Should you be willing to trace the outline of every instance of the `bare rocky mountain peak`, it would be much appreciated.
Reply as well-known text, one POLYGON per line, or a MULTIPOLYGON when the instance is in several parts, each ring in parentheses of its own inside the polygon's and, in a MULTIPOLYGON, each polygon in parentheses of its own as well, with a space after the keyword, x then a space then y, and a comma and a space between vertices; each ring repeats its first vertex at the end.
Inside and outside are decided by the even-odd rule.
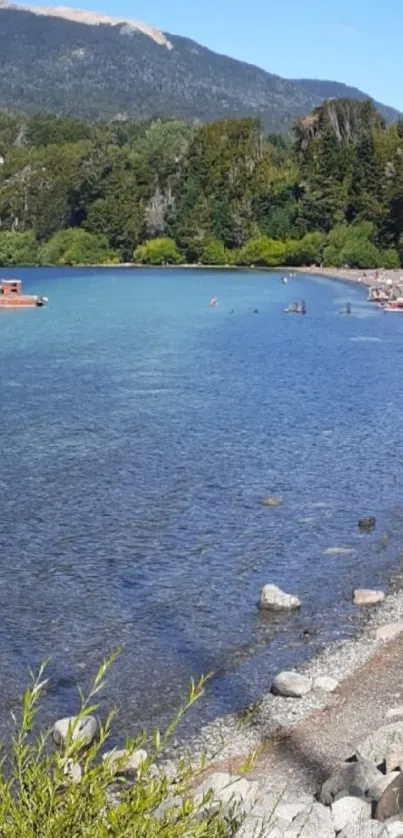
POLYGON ((170 50, 174 48, 164 33, 152 26, 142 21, 121 19, 112 17, 94 12, 75 9, 63 6, 41 6, 17 5, 0 0, 0 9, 10 9, 26 11, 43 16, 57 17, 92 26, 101 24, 108 25, 114 25, 124 24, 125 32, 135 31, 140 32, 149 37, 158 44, 170 50))

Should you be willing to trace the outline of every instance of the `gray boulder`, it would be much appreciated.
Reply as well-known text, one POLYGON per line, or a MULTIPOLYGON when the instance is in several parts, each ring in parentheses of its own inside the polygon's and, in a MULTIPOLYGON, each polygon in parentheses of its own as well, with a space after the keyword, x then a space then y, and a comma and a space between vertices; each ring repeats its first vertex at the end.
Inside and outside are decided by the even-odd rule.
POLYGON ((239 830, 235 834, 234 838, 284 838, 285 832, 288 826, 288 822, 279 818, 274 818, 267 822, 250 814, 249 816, 247 816, 239 830))
POLYGON ((382 602, 385 598, 385 593, 381 591, 369 589, 356 589, 353 593, 353 603, 359 606, 373 605, 382 602))
POLYGON ((403 621, 387 624, 376 629, 375 633, 376 639, 386 642, 390 641, 399 635, 403 632, 403 621))
POLYGON ((284 671, 275 676, 272 686, 272 691, 276 694, 283 697, 289 697, 300 698, 309 693, 312 689, 312 680, 306 676, 293 671, 284 671))
POLYGON ((382 796, 384 792, 394 779, 398 776, 400 772, 395 772, 393 771, 389 774, 385 775, 381 774, 378 780, 370 786, 367 793, 367 797, 374 802, 378 802, 382 796))
POLYGON ((213 809, 219 806, 227 813, 232 810, 238 817, 249 814, 256 802, 259 790, 257 782, 250 782, 243 778, 228 774, 224 772, 217 772, 207 777, 197 789, 194 798, 195 806, 202 806, 203 800, 208 794, 211 798, 206 806, 213 809))
POLYGON ((175 811, 181 808, 183 804, 182 798, 178 795, 167 799, 160 804, 153 812, 153 816, 157 819, 161 821, 164 819, 169 811, 175 811))
POLYGON ((123 749, 122 750, 114 749, 111 751, 106 752, 103 756, 104 762, 107 762, 112 773, 116 775, 124 775, 130 777, 138 776, 137 775, 138 770, 142 763, 146 761, 148 757, 147 753, 144 749, 139 749, 131 753, 130 751, 123 749))
POLYGON ((374 821, 367 821, 361 824, 349 825, 339 834, 338 838, 388 838, 385 826, 374 821))
POLYGON ((359 759, 369 760, 377 765, 381 765, 393 750, 403 749, 403 721, 399 721, 388 725, 383 726, 373 733, 368 736, 358 747, 356 752, 359 759))
POLYGON ((97 721, 94 717, 89 715, 77 721, 77 717, 69 717, 58 720, 53 727, 53 738, 56 744, 60 745, 64 744, 70 735, 73 742, 78 742, 82 745, 89 745, 95 737, 97 732, 97 721))
POLYGON ((273 584, 266 584, 261 591, 258 607, 264 610, 278 611, 287 610, 294 610, 300 608, 301 602, 298 598, 281 590, 279 587, 273 584))
POLYGON ((66 762, 63 771, 64 776, 70 781, 74 784, 79 784, 82 779, 82 769, 79 763, 74 762, 70 757, 66 762))
POLYGON ((397 815, 403 815, 403 773, 399 771, 399 773, 386 788, 378 802, 375 812, 375 818, 379 821, 385 821, 397 815))
POLYGON ((346 796, 334 802, 331 806, 331 812, 334 828, 336 832, 341 832, 348 824, 352 825, 363 822, 371 818, 371 804, 357 797, 350 797, 346 796))
POLYGON ((284 838, 320 838, 334 838, 335 832, 332 821, 330 810, 319 803, 314 803, 306 809, 301 812, 292 822, 286 830, 284 834, 284 838))
POLYGON ((372 785, 383 776, 377 768, 371 761, 365 760, 361 760, 354 763, 342 763, 327 781, 323 785, 319 796, 320 802, 326 805, 330 805, 341 792, 346 796, 357 796, 357 794, 365 796, 372 785))
POLYGON ((331 693, 335 691, 339 685, 338 681, 330 677, 326 676, 320 676, 315 678, 313 684, 313 689, 324 692, 331 693))

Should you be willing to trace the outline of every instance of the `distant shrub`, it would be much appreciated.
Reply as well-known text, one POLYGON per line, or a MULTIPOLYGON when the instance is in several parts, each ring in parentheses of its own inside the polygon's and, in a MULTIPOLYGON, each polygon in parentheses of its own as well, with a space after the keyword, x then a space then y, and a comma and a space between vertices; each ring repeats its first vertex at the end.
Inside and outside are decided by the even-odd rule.
POLYGON ((399 253, 394 249, 389 249, 381 253, 381 261, 384 268, 393 270, 400 267, 400 260, 399 253))
POLYGON ((200 263, 207 265, 224 265, 228 263, 228 256, 225 248, 222 242, 216 240, 212 240, 207 243, 202 252, 200 258, 200 263))
POLYGON ((265 266, 269 267, 284 264, 286 255, 286 245, 282 242, 267 237, 262 235, 259 235, 245 243, 238 253, 238 264, 248 266, 256 265, 257 266, 265 266))
POLYGON ((82 265, 115 264, 119 261, 117 254, 110 247, 106 235, 92 234, 81 228, 69 228, 54 234, 51 238, 41 249, 40 258, 43 265, 82 265))
POLYGON ((349 226, 343 225, 336 227, 328 234, 325 247, 323 252, 325 265, 331 267, 341 267, 345 265, 352 268, 378 268, 381 264, 381 254, 372 240, 375 229, 371 222, 360 222, 349 226))
POLYGON ((326 239, 325 235, 319 232, 307 233, 301 240, 294 240, 290 239, 285 242, 286 246, 286 264, 298 266, 303 265, 311 265, 313 264, 320 265, 323 259, 323 251, 326 239))
POLYGON ((0 264, 3 266, 31 266, 39 263, 39 246, 33 234, 29 232, 5 231, 0 233, 0 264))
POLYGON ((179 264, 183 262, 183 257, 174 240, 167 237, 149 240, 135 249, 133 256, 135 262, 151 265, 179 264))

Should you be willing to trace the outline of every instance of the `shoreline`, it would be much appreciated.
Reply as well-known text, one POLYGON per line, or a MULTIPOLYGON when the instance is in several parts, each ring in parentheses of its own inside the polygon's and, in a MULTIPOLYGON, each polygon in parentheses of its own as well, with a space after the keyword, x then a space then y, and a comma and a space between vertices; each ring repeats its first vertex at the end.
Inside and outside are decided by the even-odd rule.
POLYGON ((219 265, 206 265, 199 263, 190 263, 158 265, 142 264, 131 262, 112 264, 53 265, 39 266, 18 266, 25 269, 33 268, 46 270, 99 269, 109 270, 136 269, 171 271, 175 270, 221 272, 245 272, 266 274, 281 273, 292 279, 292 275, 303 275, 309 277, 318 277, 366 287, 389 285, 391 289, 400 285, 403 286, 403 268, 391 269, 362 269, 323 267, 314 265, 308 266, 286 266, 282 265, 270 267, 262 266, 247 266, 223 264, 219 265))
MULTIPOLYGON (((348 723, 345 692, 351 692, 351 681, 359 686, 367 669, 376 670, 388 652, 392 652, 399 643, 403 645, 403 588, 388 594, 383 602, 373 606, 356 606, 360 622, 354 637, 330 643, 294 671, 313 679, 324 676, 338 680, 338 688, 332 693, 313 691, 302 698, 285 698, 272 694, 270 683, 248 720, 242 725, 239 712, 218 718, 201 729, 199 733, 186 740, 176 739, 174 750, 168 757, 174 762, 185 752, 190 752, 197 759, 206 753, 210 770, 225 770, 236 773, 247 756, 254 750, 261 754, 250 772, 251 776, 260 776, 268 754, 276 763, 275 754, 278 743, 288 740, 318 718, 326 725, 330 711, 338 722, 348 723), (390 627, 390 637, 383 639, 377 631, 390 627)), ((365 730, 369 733, 388 721, 384 713, 394 705, 401 704, 401 716, 403 720, 403 666, 402 671, 402 693, 383 696, 376 694, 376 682, 373 696, 367 696, 365 706, 355 708, 363 717, 365 730), (372 713, 371 701, 377 711, 372 713)), ((279 789, 290 783, 299 787, 301 783, 297 764, 294 771, 289 765, 286 772, 276 766, 276 783, 279 789)), ((340 736, 334 753, 325 753, 328 769, 350 755, 349 743, 340 736)), ((312 792, 312 787, 303 790, 312 792)))

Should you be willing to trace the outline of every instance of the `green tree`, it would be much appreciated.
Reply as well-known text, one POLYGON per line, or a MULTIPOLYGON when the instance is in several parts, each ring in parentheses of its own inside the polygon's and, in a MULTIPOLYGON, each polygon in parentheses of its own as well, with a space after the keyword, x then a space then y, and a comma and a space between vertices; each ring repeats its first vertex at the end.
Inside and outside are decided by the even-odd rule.
POLYGON ((203 249, 200 259, 200 263, 208 265, 224 265, 228 263, 228 256, 223 244, 216 240, 210 240, 203 249))
POLYGON ((253 265, 270 267, 284 264, 286 259, 286 247, 284 243, 274 240, 262 235, 260 235, 247 242, 241 249, 238 256, 238 263, 242 265, 251 266, 253 265))
POLYGON ((38 243, 31 232, 22 233, 15 231, 5 231, 0 233, 0 264, 4 266, 30 266, 38 264, 39 260, 39 250, 38 243))
POLYGON ((389 249, 381 253, 381 262, 383 266, 387 269, 396 269, 400 267, 400 259, 398 251, 394 249, 389 249))
POLYGON ((134 261, 148 265, 158 265, 179 264, 183 262, 183 257, 176 244, 172 239, 166 237, 158 239, 149 240, 135 249, 133 256, 134 261))
POLYGON ((109 246, 106 236, 92 234, 84 230, 71 228, 57 233, 41 248, 40 258, 43 265, 82 265, 115 264, 119 261, 117 255, 109 246))

